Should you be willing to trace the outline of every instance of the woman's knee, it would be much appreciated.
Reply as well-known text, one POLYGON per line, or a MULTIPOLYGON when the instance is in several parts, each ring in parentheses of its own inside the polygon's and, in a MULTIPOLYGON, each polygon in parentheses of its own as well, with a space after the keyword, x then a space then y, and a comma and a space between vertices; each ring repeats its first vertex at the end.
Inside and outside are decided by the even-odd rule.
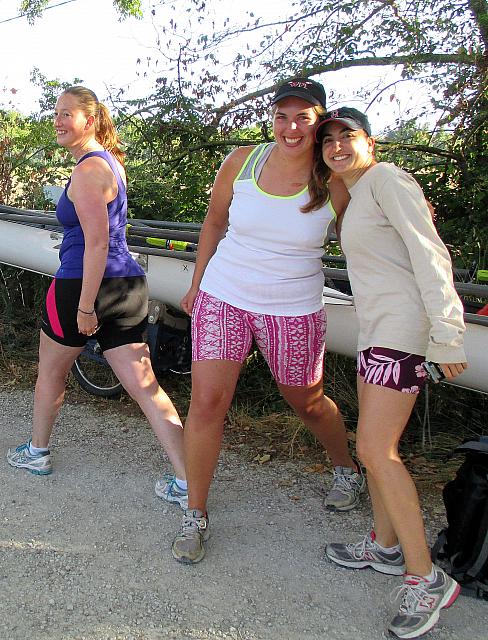
POLYGON ((359 429, 356 438, 356 454, 363 466, 368 469, 369 468, 376 465, 378 460, 382 457, 381 447, 377 443, 374 438, 365 436, 359 429))
POLYGON ((303 387, 278 384, 281 395, 288 404, 299 417, 304 420, 315 420, 327 413, 329 408, 326 401, 326 398, 323 393, 323 388, 322 384, 317 384, 311 387, 303 387))
POLYGON ((328 419, 329 411, 323 399, 315 398, 302 402, 292 402, 288 401, 291 407, 300 419, 306 422, 315 422, 322 419, 328 419))
POLYGON ((200 421, 210 422, 218 418, 224 418, 231 404, 233 395, 224 390, 216 389, 209 389, 198 391, 192 390, 190 406, 189 411, 189 415, 198 416, 200 421))
POLYGON ((362 465, 371 473, 376 475, 386 468, 389 462, 398 460, 398 456, 396 451, 390 444, 381 442, 370 436, 368 437, 358 433, 356 441, 356 454, 362 465))
POLYGON ((45 367, 39 367, 36 383, 36 389, 49 390, 53 389, 57 390, 61 389, 65 389, 67 383, 67 379, 71 368, 64 368, 56 367, 49 369, 45 367))
POLYGON ((160 390, 159 384, 151 368, 143 368, 135 373, 131 371, 122 373, 118 367, 114 372, 122 384, 125 390, 131 397, 135 401, 139 404, 143 403, 147 400, 154 400, 157 396, 160 390))

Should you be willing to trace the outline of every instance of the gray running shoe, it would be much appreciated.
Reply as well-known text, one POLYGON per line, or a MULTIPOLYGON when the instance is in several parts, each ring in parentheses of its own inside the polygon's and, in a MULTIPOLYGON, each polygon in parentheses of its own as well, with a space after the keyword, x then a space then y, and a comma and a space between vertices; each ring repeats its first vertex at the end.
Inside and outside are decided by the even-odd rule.
POLYGON ((334 468, 333 475, 333 484, 326 497, 325 501, 325 505, 327 509, 335 511, 347 511, 353 509, 359 502, 360 498, 360 494, 364 491, 366 484, 365 478, 359 465, 358 466, 359 472, 351 468, 338 466, 334 468))
POLYGON ((400 549, 386 550, 381 549, 375 542, 375 535, 373 530, 357 543, 351 544, 327 544, 325 552, 326 557, 337 564, 345 567, 358 569, 370 567, 379 572, 390 575, 403 575, 405 571, 404 558, 402 551, 400 549))
POLYGON ((19 446, 15 450, 9 449, 7 453, 7 461, 11 466, 19 468, 24 468, 36 475, 47 475, 52 473, 52 466, 51 455, 49 449, 45 452, 34 455, 31 454, 29 449, 30 441, 19 446))
POLYGON ((398 612, 392 620, 388 628, 390 632, 399 638, 416 638, 426 633, 433 628, 438 621, 441 609, 450 607, 459 595, 460 587, 457 582, 450 577, 441 569, 435 566, 435 580, 430 583, 417 576, 411 575, 406 575, 403 585, 395 589, 392 594, 394 600, 401 595, 402 599, 398 612))
POLYGON ((155 492, 157 496, 171 503, 178 503, 183 510, 188 509, 188 491, 180 488, 176 482, 176 477, 172 474, 165 474, 162 478, 156 482, 155 488, 155 492))
POLYGON ((187 509, 183 516, 181 529, 174 539, 172 546, 172 556, 179 562, 186 564, 194 564, 199 562, 204 558, 206 550, 204 544, 208 539, 210 534, 209 529, 209 522, 208 515, 199 510, 195 510, 187 509))

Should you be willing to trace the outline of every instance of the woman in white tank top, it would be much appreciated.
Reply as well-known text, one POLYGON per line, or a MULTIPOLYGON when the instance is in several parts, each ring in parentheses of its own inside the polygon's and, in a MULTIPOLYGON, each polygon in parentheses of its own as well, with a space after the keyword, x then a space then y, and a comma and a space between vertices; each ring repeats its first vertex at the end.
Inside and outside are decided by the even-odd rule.
POLYGON ((182 307, 192 318, 193 358, 191 403, 184 431, 186 464, 189 492, 189 507, 183 518, 182 528, 173 542, 172 553, 177 561, 193 564, 203 559, 208 532, 207 497, 220 449, 224 420, 231 403, 242 364, 253 336, 266 358, 284 398, 326 449, 334 467, 334 484, 327 497, 327 508, 344 512, 356 506, 364 486, 364 479, 359 467, 350 456, 343 419, 335 403, 323 394, 323 355, 325 343, 325 314, 322 303, 323 276, 321 269, 323 246, 336 215, 344 210, 349 198, 341 181, 330 184, 330 193, 317 191, 312 175, 315 130, 321 113, 325 113, 325 93, 322 85, 307 79, 295 79, 279 87, 272 102, 275 144, 235 149, 224 161, 216 177, 207 214, 202 228, 192 286, 181 302, 182 307))

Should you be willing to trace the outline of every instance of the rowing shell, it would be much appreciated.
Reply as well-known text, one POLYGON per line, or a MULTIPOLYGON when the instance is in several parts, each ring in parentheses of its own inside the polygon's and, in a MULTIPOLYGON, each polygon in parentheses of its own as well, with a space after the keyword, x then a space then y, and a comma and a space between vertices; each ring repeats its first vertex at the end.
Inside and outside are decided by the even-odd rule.
MULTIPOLYGON (((51 276, 56 272, 59 266, 58 252, 63 236, 59 231, 43 229, 33 226, 0 220, 0 262, 19 268, 51 276)), ((190 255, 182 252, 148 249, 140 250, 135 249, 132 254, 146 272, 150 297, 178 309, 181 299, 190 287, 194 266, 190 255)), ((358 332, 358 321, 352 297, 324 286, 324 303, 327 314, 327 351, 355 358, 358 332)), ((488 318, 467 313, 465 319, 467 328, 464 340, 469 367, 464 373, 453 380, 454 385, 488 393, 488 318)))

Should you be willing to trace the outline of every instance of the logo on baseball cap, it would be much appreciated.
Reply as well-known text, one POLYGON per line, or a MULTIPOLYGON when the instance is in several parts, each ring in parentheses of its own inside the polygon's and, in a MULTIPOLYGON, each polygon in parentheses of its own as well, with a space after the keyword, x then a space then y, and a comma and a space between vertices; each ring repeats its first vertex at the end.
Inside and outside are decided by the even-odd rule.
POLYGON ((326 95, 323 85, 313 80, 306 78, 294 78, 294 79, 287 81, 278 88, 271 102, 272 105, 287 97, 291 97, 292 96, 301 98, 314 105, 326 108, 326 95))
POLYGON ((324 130, 323 125, 329 122, 339 122, 351 130, 364 130, 368 136, 371 136, 371 126, 366 115, 354 108, 344 107, 326 113, 317 128, 315 136, 317 142, 320 142, 323 136, 324 130))

